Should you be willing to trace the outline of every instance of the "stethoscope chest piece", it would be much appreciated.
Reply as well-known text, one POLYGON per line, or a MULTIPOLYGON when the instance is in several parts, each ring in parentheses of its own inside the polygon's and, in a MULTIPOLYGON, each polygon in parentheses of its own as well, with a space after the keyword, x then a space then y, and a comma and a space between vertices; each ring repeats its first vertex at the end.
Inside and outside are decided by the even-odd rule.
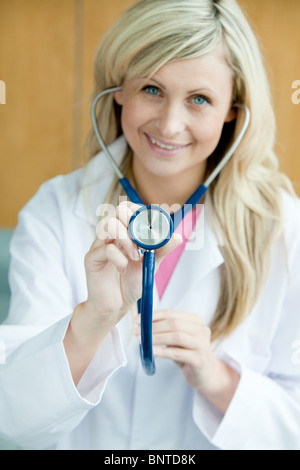
POLYGON ((140 247, 145 250, 155 250, 165 245, 171 239, 173 232, 173 222, 169 214, 158 206, 144 206, 137 210, 130 220, 129 227, 129 233, 134 242, 140 247))
POLYGON ((140 350, 142 365, 147 375, 153 375, 155 372, 155 364, 153 356, 152 339, 153 294, 154 277, 155 269, 155 250, 160 248, 168 243, 173 234, 174 228, 172 219, 168 213, 159 207, 151 205, 152 206, 143 206, 134 213, 129 223, 129 233, 132 239, 139 247, 143 249, 143 282, 142 297, 138 303, 138 310, 141 315, 141 343, 140 350))

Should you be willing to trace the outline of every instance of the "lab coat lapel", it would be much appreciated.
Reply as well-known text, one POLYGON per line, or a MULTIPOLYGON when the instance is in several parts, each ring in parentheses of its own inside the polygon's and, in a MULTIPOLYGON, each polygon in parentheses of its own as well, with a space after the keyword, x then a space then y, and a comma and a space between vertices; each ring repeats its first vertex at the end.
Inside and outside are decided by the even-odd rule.
MULTIPOLYGON (((204 223, 197 224, 196 229, 196 235, 193 239, 189 240, 184 251, 179 260, 163 296, 160 301, 155 285, 154 292, 154 309, 160 309, 177 308, 184 298, 198 282, 214 269, 221 265, 224 261, 218 245, 217 240, 212 228, 209 216, 208 205, 204 206, 204 223)), ((94 229, 99 219, 97 215, 97 209, 104 201, 114 177, 114 173, 109 163, 103 153, 98 153, 82 171, 80 186, 76 200, 74 210, 76 216, 88 222, 94 229)), ((127 149, 127 143, 123 135, 113 143, 109 148, 118 165, 122 162, 127 149)))
MULTIPOLYGON (((95 227, 99 219, 97 212, 98 208, 104 201, 114 177, 114 172, 103 152, 101 152, 93 158, 84 169, 80 170, 82 173, 79 190, 74 209, 74 213, 76 216, 85 220, 90 224, 95 227)), ((117 164, 119 166, 125 155, 127 148, 127 143, 124 137, 122 136, 115 141, 109 148, 117 164)))
POLYGON ((204 208, 204 223, 197 223, 197 227, 196 231, 197 235, 186 247, 179 260, 172 275, 168 285, 161 300, 159 301, 157 290, 155 291, 156 309, 168 309, 172 308, 176 309, 183 301, 184 297, 190 294, 194 286, 212 271, 220 266, 224 263, 224 259, 221 253, 217 239, 212 228, 207 204, 204 208), (202 244, 198 242, 202 240, 202 244))

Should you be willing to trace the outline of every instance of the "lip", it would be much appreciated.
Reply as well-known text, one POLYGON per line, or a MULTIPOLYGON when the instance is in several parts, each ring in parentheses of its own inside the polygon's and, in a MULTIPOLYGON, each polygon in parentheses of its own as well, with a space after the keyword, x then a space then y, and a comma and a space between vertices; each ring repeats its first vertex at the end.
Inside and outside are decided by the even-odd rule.
POLYGON ((145 135, 150 146, 153 151, 158 154, 162 156, 173 156, 177 155, 186 149, 190 144, 180 144, 175 142, 171 142, 165 141, 161 139, 150 135, 146 133, 145 134, 145 135), (154 142, 156 142, 164 146, 169 147, 173 147, 171 148, 165 148, 161 147, 154 142))

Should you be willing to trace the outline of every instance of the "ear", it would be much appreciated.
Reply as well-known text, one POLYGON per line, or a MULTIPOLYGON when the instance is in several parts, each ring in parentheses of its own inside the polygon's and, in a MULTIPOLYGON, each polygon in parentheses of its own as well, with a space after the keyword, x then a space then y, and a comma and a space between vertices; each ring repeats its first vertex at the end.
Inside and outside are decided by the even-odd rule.
POLYGON ((120 104, 118 105, 123 106, 123 90, 119 90, 114 93, 114 98, 117 104, 120 104))
POLYGON ((236 108, 232 107, 229 111, 226 117, 225 122, 227 123, 232 122, 235 118, 236 120, 237 115, 237 111, 236 108))

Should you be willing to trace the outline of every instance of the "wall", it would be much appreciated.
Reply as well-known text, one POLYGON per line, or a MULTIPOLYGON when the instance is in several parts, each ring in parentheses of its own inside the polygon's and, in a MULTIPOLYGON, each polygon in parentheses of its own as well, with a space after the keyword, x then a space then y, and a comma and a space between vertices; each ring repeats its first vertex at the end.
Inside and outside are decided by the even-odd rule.
POLYGON ((88 97, 92 90, 92 67, 95 50, 105 30, 112 24, 119 13, 134 2, 130 0, 115 0, 108 2, 101 0, 0 0, 0 79, 6 83, 6 104, 0 106, 0 226, 13 227, 17 221, 17 213, 44 181, 58 174, 64 174, 81 165, 83 157, 83 144, 90 123, 88 97))
POLYGON ((239 0, 239 4, 243 7, 249 19, 251 24, 259 39, 264 56, 272 91, 278 127, 277 146, 277 153, 280 159, 281 169, 289 175, 300 197, 300 135, 299 131, 300 117, 300 92, 297 93, 299 105, 293 104, 292 97, 296 90, 291 88, 294 81, 300 81, 300 30, 299 26, 300 16, 300 0, 239 0))
MULTIPOLYGON (((89 97, 92 90, 92 65, 96 47, 104 32, 113 22, 120 12, 133 3, 133 0, 115 0, 111 2, 97 0, 0 0, 0 79, 6 83, 6 104, 0 104, 0 226, 13 227, 17 221, 17 213, 44 181, 58 174, 66 173, 80 166, 84 160, 83 144, 90 126, 89 107, 89 97)), ((293 180, 300 196, 300 160, 298 156, 300 145, 300 134, 298 130, 300 114, 300 106, 292 103, 292 82, 300 79, 300 30, 299 26, 300 4, 299 0, 288 0, 288 9, 286 0, 240 0, 261 39, 271 81, 278 121, 278 143, 277 148, 282 168, 293 180)))

